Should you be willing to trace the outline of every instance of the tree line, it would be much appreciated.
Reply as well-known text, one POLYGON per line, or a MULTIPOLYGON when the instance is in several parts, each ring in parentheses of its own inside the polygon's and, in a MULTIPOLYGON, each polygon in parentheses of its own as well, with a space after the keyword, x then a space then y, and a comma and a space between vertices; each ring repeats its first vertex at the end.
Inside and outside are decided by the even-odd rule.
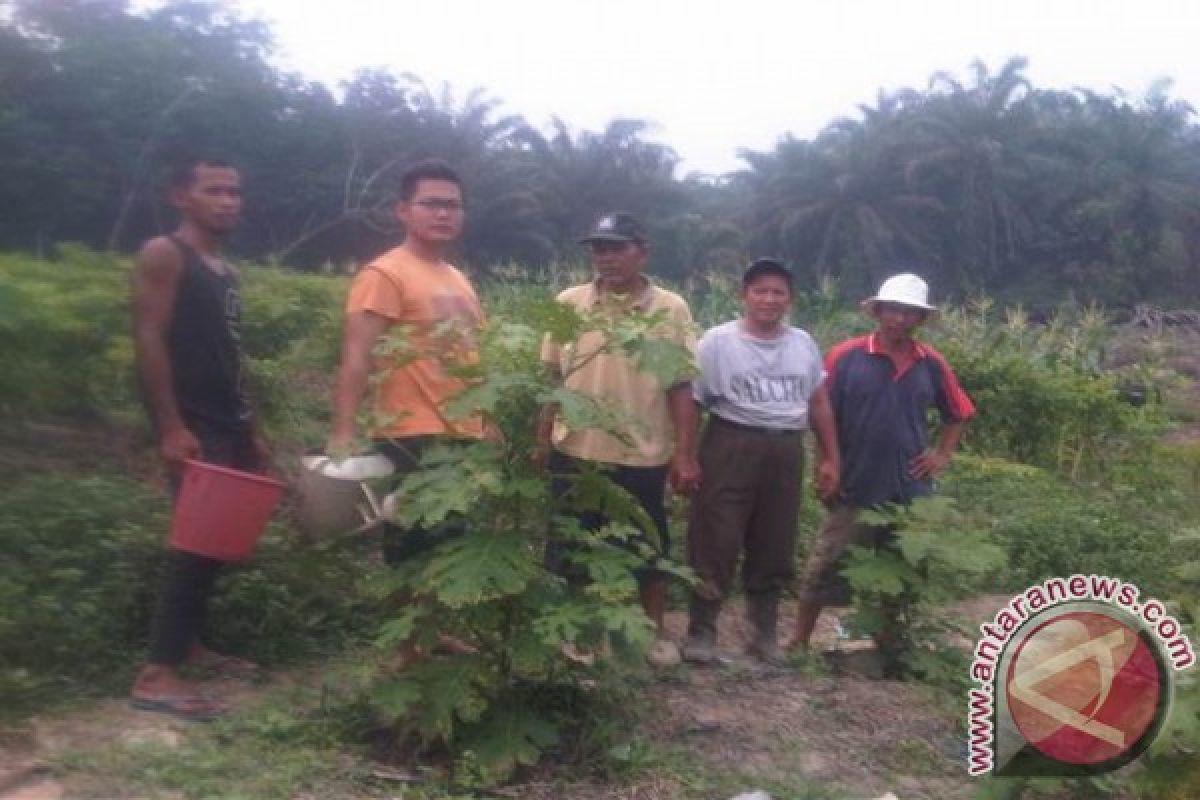
POLYGON ((125 252, 172 223, 158 181, 165 164, 186 153, 225 157, 242 167, 247 189, 246 220, 233 246, 240 255, 308 270, 370 258, 396 236, 390 212, 400 171, 414 159, 441 156, 460 170, 466 180, 470 216, 462 260, 480 275, 514 263, 531 272, 581 260, 575 240, 598 211, 622 208, 645 218, 654 233, 654 272, 681 281, 733 270, 752 256, 772 254, 793 264, 803 287, 834 279, 850 298, 861 295, 901 267, 923 273, 942 295, 992 294, 1041 306, 1071 298, 1123 305, 1148 301, 1177 305, 1200 296, 1200 133, 1191 106, 1171 96, 1166 79, 1139 95, 1035 87, 1026 76, 1027 60, 1015 57, 996 69, 975 62, 965 78, 938 72, 925 87, 882 92, 853 117, 833 121, 811 140, 785 135, 768 151, 741 151, 744 168, 722 176, 680 175, 680 158, 670 147, 653 141, 646 121, 616 118, 600 131, 581 131, 558 119, 540 130, 480 88, 461 95, 408 74, 365 68, 335 90, 272 65, 273 44, 269 28, 214 2, 174 0, 154 10, 136 11, 124 0, 16 0, 0 24, 0 248, 50 253, 60 241, 125 252))

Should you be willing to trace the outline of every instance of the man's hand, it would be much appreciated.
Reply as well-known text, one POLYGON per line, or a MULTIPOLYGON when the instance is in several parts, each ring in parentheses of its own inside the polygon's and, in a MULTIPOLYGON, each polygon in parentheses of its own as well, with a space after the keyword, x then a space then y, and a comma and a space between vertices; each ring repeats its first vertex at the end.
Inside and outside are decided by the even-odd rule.
POLYGON ((952 456, 937 449, 927 449, 909 462, 910 475, 919 480, 923 480, 934 477, 946 467, 952 456))
POLYGON ((348 313, 345 318, 341 358, 333 395, 333 414, 331 432, 328 438, 326 452, 331 456, 348 454, 355 441, 356 414, 367 387, 372 367, 372 350, 379 339, 386 334, 391 324, 388 318, 374 312, 367 310, 348 313))
POLYGON ((551 404, 541 406, 537 419, 534 434, 535 443, 531 455, 531 460, 535 469, 540 472, 545 472, 548 466, 552 444, 554 422, 557 414, 557 407, 551 404))
POLYGON ((483 440, 491 444, 498 445, 504 445, 506 442, 506 438, 502 430, 493 422, 485 419, 483 427, 483 440))
POLYGON ((335 458, 343 457, 351 453, 354 442, 354 436, 353 431, 348 433, 335 431, 328 437, 324 453, 335 458))
POLYGON ((814 488, 821 502, 827 507, 832 507, 838 499, 840 488, 840 466, 834 458, 822 458, 817 461, 814 473, 814 488))
POLYGON ((669 483, 674 491, 681 494, 689 494, 698 488, 701 480, 701 469, 698 461, 694 458, 677 453, 670 462, 668 477, 669 483))
POLYGON ((181 426, 167 431, 162 435, 160 446, 160 452, 170 469, 177 470, 181 468, 185 459, 194 459, 203 455, 199 440, 186 428, 181 426))

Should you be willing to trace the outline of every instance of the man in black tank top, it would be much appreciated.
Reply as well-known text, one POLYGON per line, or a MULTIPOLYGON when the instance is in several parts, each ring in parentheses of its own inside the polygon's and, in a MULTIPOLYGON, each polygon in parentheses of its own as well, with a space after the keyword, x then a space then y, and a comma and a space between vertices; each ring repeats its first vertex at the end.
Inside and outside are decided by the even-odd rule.
MULTIPOLYGON (((138 370, 144 396, 173 485, 177 487, 183 460, 191 458, 248 471, 264 471, 270 458, 255 426, 245 391, 240 335, 240 299, 235 271, 219 254, 220 244, 237 222, 242 205, 239 172, 224 162, 196 160, 179 165, 171 180, 171 201, 183 218, 174 234, 148 240, 138 255, 133 278, 134 334, 138 370)), ((199 643, 208 601, 222 562, 172 549, 151 635, 150 655, 132 687, 131 702, 135 707, 195 719, 211 718, 226 709, 203 695, 177 671, 184 662, 210 667, 227 674, 250 674, 257 669, 252 663, 211 652, 199 643)))

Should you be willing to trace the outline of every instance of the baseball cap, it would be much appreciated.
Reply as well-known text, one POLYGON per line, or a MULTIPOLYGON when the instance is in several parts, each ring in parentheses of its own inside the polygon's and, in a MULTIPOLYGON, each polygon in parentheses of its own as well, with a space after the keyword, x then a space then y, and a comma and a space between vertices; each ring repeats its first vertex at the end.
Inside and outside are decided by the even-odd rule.
POLYGON ((782 261, 776 258, 762 257, 754 260, 745 270, 742 277, 742 286, 747 287, 763 275, 775 275, 784 279, 791 291, 794 279, 792 273, 782 261))
POLYGON ((630 213, 621 211, 615 211, 604 214, 598 218, 587 235, 578 240, 582 245, 595 241, 634 242, 642 243, 646 242, 646 231, 643 225, 630 213))

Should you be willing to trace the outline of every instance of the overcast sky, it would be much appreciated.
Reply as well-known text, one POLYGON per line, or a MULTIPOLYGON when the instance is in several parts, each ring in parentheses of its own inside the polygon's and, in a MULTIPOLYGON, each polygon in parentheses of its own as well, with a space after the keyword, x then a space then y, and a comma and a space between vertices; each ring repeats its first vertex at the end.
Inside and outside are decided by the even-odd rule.
POLYGON ((739 168, 738 148, 769 149, 785 131, 808 138, 834 118, 856 113, 858 103, 872 103, 878 88, 924 87, 933 71, 946 70, 965 78, 969 62, 980 57, 996 70, 1011 54, 1030 58, 1029 76, 1038 87, 1085 86, 1106 91, 1116 85, 1138 96, 1157 77, 1175 78, 1174 95, 1200 107, 1200 0, 991 0, 723 0, 506 0, 230 0, 244 11, 273 23, 281 65, 334 85, 369 65, 417 74, 435 88, 447 80, 461 97, 472 87, 485 87, 506 109, 542 126, 555 114, 576 128, 598 129, 618 115, 654 121, 657 139, 671 145, 684 158, 683 170, 719 173, 739 168))

